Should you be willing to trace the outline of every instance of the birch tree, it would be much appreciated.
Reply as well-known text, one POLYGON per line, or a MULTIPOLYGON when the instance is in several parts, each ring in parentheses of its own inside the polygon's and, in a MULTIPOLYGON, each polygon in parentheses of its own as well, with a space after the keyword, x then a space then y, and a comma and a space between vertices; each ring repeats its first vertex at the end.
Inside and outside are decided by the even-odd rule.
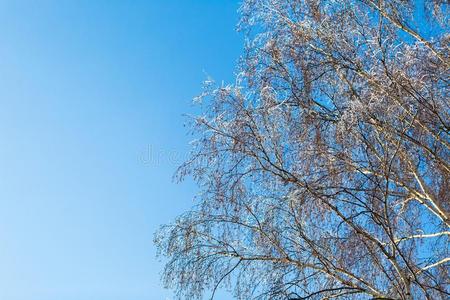
POLYGON ((446 299, 450 296, 449 263, 450 208, 449 31, 449 2, 445 0, 410 1, 406 0, 243 0, 239 28, 246 37, 245 52, 240 61, 234 85, 216 85, 211 79, 205 83, 204 92, 196 99, 204 114, 193 119, 192 131, 195 138, 190 159, 180 167, 177 177, 193 176, 200 190, 196 206, 171 224, 163 226, 154 239, 161 253, 167 260, 162 279, 165 285, 176 290, 178 297, 188 299, 213 298, 217 289, 228 288, 237 299, 446 299))

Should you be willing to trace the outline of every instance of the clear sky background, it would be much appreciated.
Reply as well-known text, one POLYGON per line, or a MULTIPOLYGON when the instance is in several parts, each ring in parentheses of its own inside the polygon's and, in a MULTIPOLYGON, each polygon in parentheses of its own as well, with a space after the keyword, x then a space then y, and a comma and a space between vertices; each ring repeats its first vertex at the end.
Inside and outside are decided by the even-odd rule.
POLYGON ((171 292, 163 289, 159 281, 162 264, 157 261, 152 241, 154 232, 161 224, 170 222, 180 213, 192 206, 196 187, 192 182, 172 184, 172 176, 177 166, 187 154, 189 138, 182 114, 192 112, 191 99, 201 91, 201 83, 207 73, 217 80, 232 80, 235 65, 242 48, 242 36, 236 32, 238 2, 229 0, 164 0, 130 1, 68 0, 41 1, 1 0, 0 6, 0 300, 118 300, 171 299, 171 292))

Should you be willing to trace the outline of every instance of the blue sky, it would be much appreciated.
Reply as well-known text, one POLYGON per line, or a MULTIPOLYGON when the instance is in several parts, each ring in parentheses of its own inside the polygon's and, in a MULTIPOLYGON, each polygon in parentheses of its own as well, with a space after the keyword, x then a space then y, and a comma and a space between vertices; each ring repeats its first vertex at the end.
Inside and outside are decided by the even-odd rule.
POLYGON ((193 0, 105 1, 93 0, 15 1, 0 1, 0 135, 2 142, 0 149, 0 300, 120 300, 171 299, 171 292, 162 289, 158 278, 163 264, 157 262, 152 241, 154 232, 160 224, 169 222, 192 205, 196 187, 192 182, 172 184, 172 176, 176 167, 187 154, 189 138, 182 114, 195 111, 190 101, 199 91, 206 72, 217 80, 232 80, 235 65, 242 48, 241 35, 235 32, 238 1, 193 0))

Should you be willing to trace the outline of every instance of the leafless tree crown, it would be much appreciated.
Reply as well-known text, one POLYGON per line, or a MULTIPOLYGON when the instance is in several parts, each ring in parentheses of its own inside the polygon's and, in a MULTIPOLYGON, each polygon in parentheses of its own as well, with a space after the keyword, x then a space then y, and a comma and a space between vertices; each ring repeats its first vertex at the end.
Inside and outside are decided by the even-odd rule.
POLYGON ((450 178, 449 23, 449 2, 445 0, 409 1, 405 0, 244 0, 240 12, 242 17, 239 27, 247 37, 245 54, 241 60, 235 84, 218 86, 211 81, 206 81, 204 93, 197 99, 205 113, 193 122, 194 143, 191 159, 179 168, 178 177, 193 176, 201 188, 197 206, 160 230, 155 239, 158 248, 168 259, 163 276, 164 283, 177 291, 180 298, 194 299, 213 296, 218 287, 229 288, 238 299, 449 299, 450 178))

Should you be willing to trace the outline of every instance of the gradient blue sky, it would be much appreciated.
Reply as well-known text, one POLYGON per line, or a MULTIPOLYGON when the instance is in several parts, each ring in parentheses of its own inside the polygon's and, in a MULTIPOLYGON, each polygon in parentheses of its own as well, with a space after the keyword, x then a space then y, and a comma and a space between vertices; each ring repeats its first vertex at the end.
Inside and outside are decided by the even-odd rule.
POLYGON ((206 72, 216 79, 232 80, 235 64, 242 49, 241 36, 233 30, 238 19, 238 1, 192 0, 105 1, 93 0, 16 1, 0 1, 0 176, 0 300, 120 300, 171 299, 171 292, 163 290, 158 279, 163 264, 157 262, 152 241, 154 232, 160 224, 169 222, 193 204, 192 198, 197 189, 192 182, 173 184, 171 178, 175 169, 189 149, 182 113, 194 111, 190 100, 198 93, 206 72))

